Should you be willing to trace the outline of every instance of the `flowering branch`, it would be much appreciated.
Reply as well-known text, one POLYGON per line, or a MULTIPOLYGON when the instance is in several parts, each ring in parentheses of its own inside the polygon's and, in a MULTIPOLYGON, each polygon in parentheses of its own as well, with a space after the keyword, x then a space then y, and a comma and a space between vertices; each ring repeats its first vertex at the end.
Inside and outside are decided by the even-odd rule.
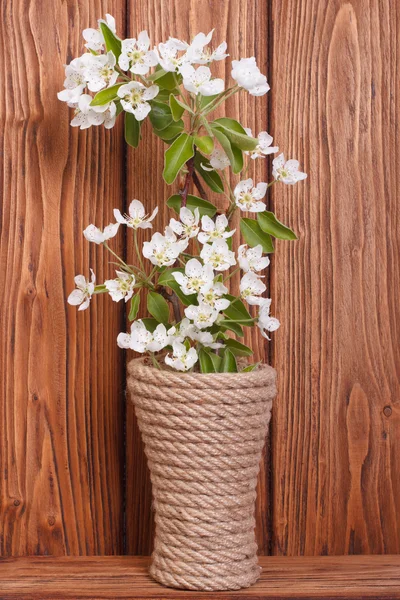
POLYGON ((179 300, 175 292, 171 291, 170 294, 165 287, 161 286, 159 289, 161 295, 168 301, 172 304, 175 321, 177 323, 179 323, 182 319, 181 313, 180 311, 179 300))
POLYGON ((194 169, 194 159, 190 158, 186 163, 187 173, 185 177, 184 183, 183 187, 179 191, 181 198, 181 206, 186 206, 188 191, 189 193, 189 188, 193 177, 194 169))
POLYGON ((193 181, 201 197, 202 198, 206 200, 207 200, 207 196, 205 191, 196 172, 194 170, 193 175, 193 181))
POLYGON ((92 224, 85 229, 84 236, 90 242, 103 245, 117 259, 115 277, 97 285, 92 269, 90 280, 79 274, 75 278, 76 289, 68 296, 68 303, 87 310, 94 295, 107 292, 113 301, 130 302, 128 318, 131 322, 130 333, 121 332, 117 339, 118 346, 149 354, 156 368, 161 368, 155 353, 163 351, 162 358, 168 366, 181 371, 196 370, 203 372, 238 371, 236 356, 251 356, 252 350, 240 341, 244 327, 256 326, 265 338, 279 327, 279 320, 270 315, 271 300, 265 296, 266 290, 263 273, 270 263, 269 254, 274 251, 273 238, 295 240, 295 233, 268 211, 264 198, 270 185, 280 183, 292 185, 306 178, 295 159, 286 161, 282 153, 273 159, 272 181, 253 182, 247 175, 254 161, 278 152, 271 136, 264 130, 256 137, 236 119, 229 117, 213 119, 210 115, 234 94, 245 91, 254 98, 265 95, 269 90, 267 79, 260 71, 254 57, 232 61, 231 77, 233 81, 226 86, 223 79, 213 77, 209 66, 228 57, 226 41, 210 50, 213 33, 198 33, 190 43, 172 37, 152 48, 146 30, 131 39, 118 39, 114 18, 106 14, 106 20, 100 20, 98 29, 86 29, 83 33, 88 51, 66 66, 65 88, 57 96, 75 110, 71 125, 83 129, 101 125, 110 130, 119 116, 124 117, 125 142, 136 148, 140 143, 142 122, 148 120, 153 131, 166 145, 163 179, 171 186, 182 175, 182 184, 166 203, 175 213, 162 233, 157 231, 139 247, 138 229, 151 230, 158 206, 148 215, 139 199, 131 201, 126 215, 114 208, 115 223, 111 223, 102 230, 92 224), (139 266, 130 265, 111 249, 107 242, 118 233, 120 225, 132 230, 134 249, 139 266), (209 201, 204 186, 229 199, 229 205, 224 215, 209 201), (241 272, 238 294, 229 289, 233 276, 241 272), (233 242, 236 226, 246 242, 235 248, 233 242), (226 172, 227 168, 238 179, 232 188, 226 172), (173 309, 174 322, 170 323, 170 303, 173 309), (147 274, 146 260, 152 264, 151 271, 147 274), (254 305, 258 311, 254 318, 250 313, 254 305), (190 194, 193 183, 199 195, 190 194), (146 307, 139 307, 143 296, 146 300, 146 307), (137 319, 140 310, 145 316, 137 319))

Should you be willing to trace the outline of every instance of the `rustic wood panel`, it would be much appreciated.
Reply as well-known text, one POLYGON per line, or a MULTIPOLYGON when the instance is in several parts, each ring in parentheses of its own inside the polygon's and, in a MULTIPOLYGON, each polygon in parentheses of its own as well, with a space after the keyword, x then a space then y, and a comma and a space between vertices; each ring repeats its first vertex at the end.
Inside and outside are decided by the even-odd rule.
POLYGON ((221 600, 283 598, 316 600, 342 598, 349 600, 380 599, 388 598, 395 600, 400 599, 400 556, 386 556, 293 558, 279 557, 260 557, 263 570, 260 580, 251 588, 232 592, 193 592, 163 587, 151 580, 147 572, 148 558, 138 557, 27 558, 11 559, 2 562, 1 569, 0 591, 2 600, 13 600, 21 598, 25 600, 110 599, 120 598, 142 600, 149 598, 168 599, 211 600, 217 597, 221 600))
POLYGON ((277 215, 297 229, 300 239, 294 244, 279 243, 274 264, 273 292, 277 314, 284 325, 274 339, 273 361, 279 372, 279 396, 274 409, 273 438, 274 503, 273 508, 274 553, 283 554, 397 553, 400 549, 400 501, 399 302, 399 219, 398 196, 400 169, 399 136, 400 98, 398 81, 400 6, 388 0, 273 1, 273 53, 272 120, 277 141, 288 154, 301 160, 310 176, 306 183, 290 189, 276 186, 273 193, 277 215))
POLYGON ((71 111, 56 99, 64 78, 63 65, 83 50, 82 29, 96 23, 96 19, 108 10, 114 13, 120 27, 126 21, 122 2, 93 0, 69 2, 59 0, 29 3, 20 0, 2 2, 0 70, 1 88, 1 121, 4 129, 1 139, 1 185, 2 193, 0 256, 0 380, 1 384, 0 443, 1 454, 0 555, 43 554, 106 554, 122 552, 123 362, 115 341, 122 322, 122 311, 105 298, 96 298, 88 312, 80 313, 65 303, 76 273, 89 273, 89 266, 94 269, 99 279, 109 274, 108 257, 84 240, 82 230, 91 221, 103 226, 112 219, 112 208, 122 197, 122 143, 120 130, 110 133, 101 129, 85 132, 70 129, 71 111))
MULTIPOLYGON (((215 26, 214 41, 215 46, 226 39, 231 59, 255 55, 262 71, 268 71, 267 56, 268 4, 260 0, 245 3, 237 0, 199 2, 195 0, 153 0, 138 3, 129 0, 129 13, 128 36, 135 37, 142 29, 148 29, 153 43, 164 41, 170 36, 188 40, 200 31, 207 32, 215 26)), ((127 416, 126 467, 127 471, 126 526, 127 552, 133 554, 147 554, 151 552, 153 525, 151 513, 151 493, 149 477, 132 405, 128 403, 127 416)), ((127 166, 127 203, 133 198, 140 198, 150 212, 158 204, 159 213, 154 223, 154 229, 163 230, 172 215, 166 205, 166 201, 177 189, 177 182, 172 186, 163 185, 162 177, 164 144, 153 135, 149 122, 142 127, 143 138, 138 150, 129 152, 127 166)), ((223 106, 215 116, 232 115, 240 115, 241 123, 252 128, 254 133, 267 129, 267 98, 253 98, 245 92, 228 100, 226 110, 223 106)), ((257 534, 260 551, 266 554, 269 544, 269 505, 268 498, 269 476, 268 461, 265 455, 260 473, 257 512, 257 534)), ((256 360, 265 360, 267 356, 264 340, 257 332, 248 330, 245 342, 254 347, 256 360)), ((254 161, 253 170, 248 173, 261 181, 266 176, 267 161, 254 161)), ((213 73, 228 80, 230 76, 230 59, 224 63, 213 63, 213 73)), ((207 197, 223 210, 224 197, 207 191, 207 197)), ((128 240, 128 258, 132 261, 133 253, 132 244, 128 240)), ((233 277, 232 287, 237 290, 240 278, 233 277)))

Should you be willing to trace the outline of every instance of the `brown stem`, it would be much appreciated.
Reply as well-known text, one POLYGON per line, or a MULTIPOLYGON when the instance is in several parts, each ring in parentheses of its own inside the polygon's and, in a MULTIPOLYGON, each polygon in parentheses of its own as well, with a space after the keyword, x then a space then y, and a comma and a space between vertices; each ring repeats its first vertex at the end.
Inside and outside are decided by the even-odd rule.
POLYGON ((180 309, 178 296, 172 291, 170 294, 165 287, 161 286, 157 289, 163 297, 172 304, 175 321, 177 323, 178 323, 182 320, 180 309))
POLYGON ((181 206, 186 206, 187 196, 188 194, 191 181, 192 181, 194 169, 194 159, 193 157, 187 161, 186 166, 188 170, 185 179, 183 188, 179 190, 179 193, 182 199, 181 206))
POLYGON ((207 197, 204 189, 202 185, 196 172, 193 172, 193 181, 200 195, 200 197, 206 200, 207 200, 207 197))

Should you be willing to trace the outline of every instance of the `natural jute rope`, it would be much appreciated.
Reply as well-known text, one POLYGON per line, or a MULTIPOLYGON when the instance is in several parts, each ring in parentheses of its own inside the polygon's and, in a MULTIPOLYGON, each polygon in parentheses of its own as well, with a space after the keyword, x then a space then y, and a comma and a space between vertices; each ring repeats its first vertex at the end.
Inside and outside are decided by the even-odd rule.
POLYGON ((144 443, 152 480, 156 527, 156 534, 150 574, 156 581, 170 587, 210 591, 238 589, 252 585, 260 576, 254 530, 255 522, 254 515, 255 491, 260 460, 270 417, 272 401, 276 394, 274 369, 265 365, 253 372, 234 374, 215 374, 179 373, 168 370, 157 370, 142 359, 136 359, 130 362, 128 384, 144 443))

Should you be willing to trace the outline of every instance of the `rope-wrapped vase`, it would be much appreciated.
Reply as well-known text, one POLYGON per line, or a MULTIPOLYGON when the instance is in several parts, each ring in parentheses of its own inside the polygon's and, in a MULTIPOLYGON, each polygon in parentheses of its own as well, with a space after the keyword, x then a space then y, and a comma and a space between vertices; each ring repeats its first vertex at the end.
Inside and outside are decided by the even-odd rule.
POLYGON ((157 369, 148 365, 142 358, 130 361, 128 384, 142 436, 151 476, 156 527, 155 541, 150 574, 157 581, 170 587, 198 590, 233 590, 251 586, 259 577, 261 569, 258 564, 254 517, 257 479, 261 455, 270 419, 272 402, 276 394, 275 369, 265 365, 252 372, 211 374, 183 373, 157 369))

